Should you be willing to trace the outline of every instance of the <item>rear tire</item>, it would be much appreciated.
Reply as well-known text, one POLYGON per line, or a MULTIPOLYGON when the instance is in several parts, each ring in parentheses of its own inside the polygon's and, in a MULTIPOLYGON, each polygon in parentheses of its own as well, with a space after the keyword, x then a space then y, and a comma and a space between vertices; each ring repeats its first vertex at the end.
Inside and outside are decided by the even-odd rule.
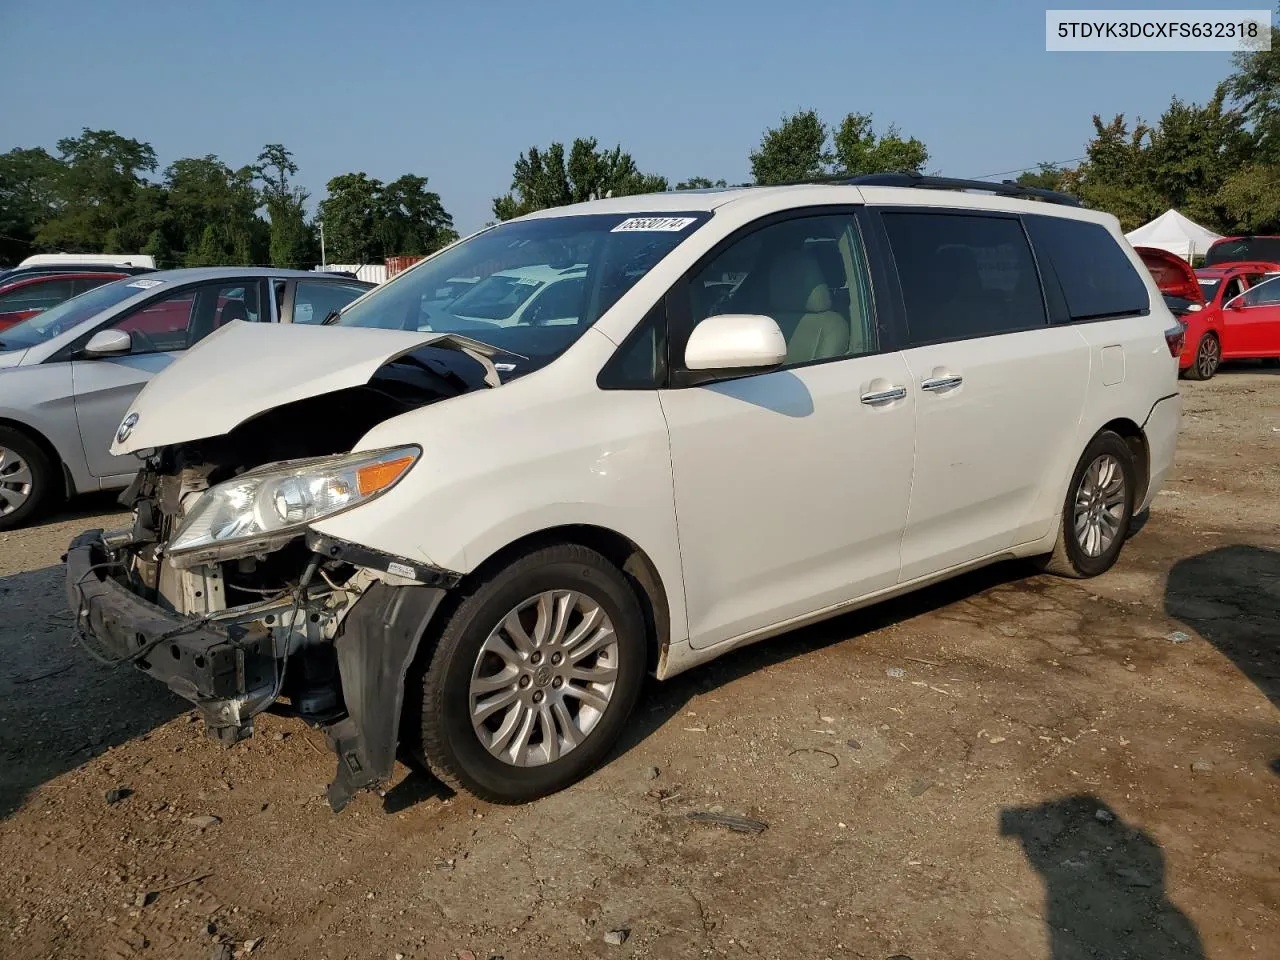
POLYGON ((1209 332, 1202 336, 1197 345, 1195 356, 1191 365, 1186 372, 1187 379, 1202 381, 1212 378, 1221 364, 1221 346, 1216 334, 1209 332))
POLYGON ((1086 448, 1073 473, 1064 504, 1057 542, 1052 553, 1039 559, 1038 564, 1042 571, 1070 578, 1086 578, 1098 576, 1111 568, 1117 560, 1133 521, 1136 474, 1131 449, 1117 433, 1107 430, 1096 435, 1086 448))
POLYGON ((40 446, 24 433, 7 427, 0 427, 0 531, 15 529, 25 526, 40 515, 56 493, 57 467, 40 446))
POLYGON ((481 583, 458 603, 433 651, 423 680, 422 753, 430 769, 441 781, 493 803, 523 803, 560 791, 590 773, 614 746, 639 696, 647 664, 646 624, 639 602, 623 574, 599 553, 579 545, 566 544, 538 549, 517 559, 481 583))

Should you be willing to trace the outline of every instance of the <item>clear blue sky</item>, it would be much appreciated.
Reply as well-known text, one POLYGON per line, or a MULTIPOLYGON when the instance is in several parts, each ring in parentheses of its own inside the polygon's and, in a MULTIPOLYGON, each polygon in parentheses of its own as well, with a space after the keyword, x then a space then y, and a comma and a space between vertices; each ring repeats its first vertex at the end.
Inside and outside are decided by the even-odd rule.
MULTIPOLYGON (((463 233, 490 219, 490 199, 508 189, 513 161, 527 147, 586 135, 631 151, 642 170, 672 177, 749 178, 748 153, 783 113, 810 106, 832 123, 849 111, 865 112, 927 142, 933 170, 956 176, 979 176, 1082 155, 1094 112, 1155 119, 1174 95, 1202 102, 1232 66, 1226 53, 1045 53, 1045 4, 999 0, 975 5, 939 0, 875 2, 716 0, 513 3, 503 0, 346 3, 292 0, 163 0, 3 0, 0 147, 45 145, 86 127, 111 129, 154 145, 162 167, 176 158, 214 153, 234 167, 251 162, 264 142, 281 142, 294 152, 302 182, 318 200, 329 177, 357 170, 388 181, 405 172, 427 175, 463 233)), ((1111 6, 1187 6, 1131 2, 1111 6)))

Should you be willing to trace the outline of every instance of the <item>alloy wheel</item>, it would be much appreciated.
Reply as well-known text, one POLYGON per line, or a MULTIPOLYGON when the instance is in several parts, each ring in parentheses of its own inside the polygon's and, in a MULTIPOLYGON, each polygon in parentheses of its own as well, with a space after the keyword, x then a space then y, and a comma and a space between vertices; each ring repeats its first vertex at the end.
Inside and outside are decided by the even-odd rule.
POLYGON ((1212 336, 1205 336, 1198 347, 1196 362, 1198 372, 1203 379, 1211 378, 1220 363, 1220 349, 1217 339, 1212 336))
POLYGON ((473 666, 468 698, 472 728, 489 753, 503 762, 522 768, 552 763, 579 746, 604 716, 616 686, 619 661, 618 640, 612 623, 599 604, 581 592, 554 589, 530 597, 511 610, 488 635, 473 666))
POLYGON ((1124 473, 1119 461, 1112 454, 1103 454, 1095 458, 1083 474, 1076 492, 1073 520, 1074 534, 1081 549, 1088 557, 1098 557, 1110 550, 1119 533, 1126 508, 1126 491, 1124 473))
POLYGON ((33 479, 31 469, 24 459, 11 449, 0 446, 0 517, 13 513, 25 504, 31 496, 33 479))

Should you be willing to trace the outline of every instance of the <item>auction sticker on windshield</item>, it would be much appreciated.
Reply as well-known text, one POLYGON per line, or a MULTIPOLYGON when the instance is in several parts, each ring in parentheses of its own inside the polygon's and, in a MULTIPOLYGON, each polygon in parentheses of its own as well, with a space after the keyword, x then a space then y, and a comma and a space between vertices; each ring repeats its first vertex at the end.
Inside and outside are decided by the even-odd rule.
POLYGON ((157 286, 162 285, 163 281, 151 279, 143 279, 130 282, 127 286, 131 288, 148 289, 157 286))
POLYGON ((637 217, 626 219, 613 228, 611 232, 651 231, 664 232, 678 232, 695 222, 695 218, 689 217, 637 217))

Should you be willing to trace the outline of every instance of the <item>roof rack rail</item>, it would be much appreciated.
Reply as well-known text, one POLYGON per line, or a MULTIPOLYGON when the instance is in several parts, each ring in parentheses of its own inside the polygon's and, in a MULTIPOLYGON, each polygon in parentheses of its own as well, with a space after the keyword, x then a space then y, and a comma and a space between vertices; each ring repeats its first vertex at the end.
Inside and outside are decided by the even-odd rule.
POLYGON ((1051 203, 1079 207, 1083 205, 1079 198, 1057 191, 1021 185, 1011 180, 1005 180, 998 183, 989 181, 930 176, 908 173, 883 173, 857 176, 825 179, 819 182, 836 183, 859 186, 887 186, 966 191, 982 191, 1004 196, 1040 200, 1051 203))

